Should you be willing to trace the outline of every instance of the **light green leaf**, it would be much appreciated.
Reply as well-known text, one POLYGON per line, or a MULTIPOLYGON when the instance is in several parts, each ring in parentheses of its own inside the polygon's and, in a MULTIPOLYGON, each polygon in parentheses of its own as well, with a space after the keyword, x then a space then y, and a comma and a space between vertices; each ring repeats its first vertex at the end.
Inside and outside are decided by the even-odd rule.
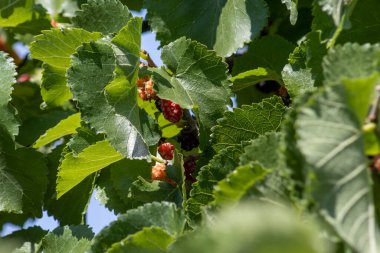
POLYGON ((113 244, 111 248, 106 253, 122 253, 127 252, 131 253, 135 252, 135 253, 139 252, 150 253, 162 253, 166 252, 167 247, 172 243, 174 239, 171 235, 166 232, 161 228, 157 227, 151 227, 147 228, 144 228, 140 231, 134 234, 130 235, 125 239, 120 242, 113 244))
MULTIPOLYGON (((137 76, 137 68, 134 66, 132 71, 136 71, 128 81, 116 66, 118 65, 125 70, 128 63, 129 55, 124 55, 119 48, 114 47, 115 52, 109 43, 94 42, 89 44, 84 44, 72 58, 72 66, 68 72, 68 82, 72 92, 80 110, 82 119, 98 132, 106 134, 109 141, 115 148, 127 158, 140 159, 146 159, 150 160, 149 146, 155 145, 159 139, 158 131, 156 123, 142 110, 137 105, 137 88, 134 81, 137 76)), ((134 22, 133 18, 130 22, 134 22)))
POLYGON ((38 216, 42 215, 42 203, 47 184, 47 170, 44 159, 41 154, 30 148, 20 148, 16 150, 12 139, 6 129, 0 125, 0 207, 0 211, 4 211, 21 214, 22 213, 38 216))
POLYGON ((230 205, 239 201, 255 183, 261 180, 266 176, 267 172, 260 164, 256 163, 251 163, 249 164, 240 166, 226 176, 226 178, 218 182, 218 183, 215 187, 213 194, 215 197, 214 203, 217 205, 224 205, 228 204, 230 205))
POLYGON ((35 143, 33 146, 34 148, 38 148, 46 145, 50 143, 67 135, 70 135, 76 133, 76 129, 80 127, 81 126, 80 113, 76 113, 76 114, 71 115, 67 118, 62 120, 54 127, 47 130, 45 134, 41 136, 40 137, 35 143))
POLYGON ((14 27, 22 23, 31 19, 33 14, 34 1, 32 0, 15 0, 11 1, 1 1, 0 6, 0 27, 14 27))
POLYGON ((358 252, 378 252, 380 247, 377 243, 380 238, 380 234, 375 221, 374 211, 373 196, 367 161, 364 151, 364 143, 360 124, 346 103, 343 87, 339 86, 331 86, 313 96, 301 110, 296 122, 299 148, 309 165, 310 172, 313 179, 310 187, 315 201, 321 213, 343 239, 358 252))
POLYGON ((219 181, 223 179, 232 171, 239 165, 239 157, 242 153, 242 148, 236 147, 229 147, 222 150, 216 155, 210 161, 208 165, 202 167, 199 172, 197 178, 197 182, 194 183, 190 192, 190 197, 187 201, 186 205, 186 209, 189 221, 193 226, 200 221, 201 215, 204 207, 213 201, 214 197, 213 193, 214 187, 219 181))
POLYGON ((309 91, 313 91, 315 89, 314 86, 314 81, 312 78, 311 70, 310 69, 306 69, 294 70, 292 66, 290 64, 286 64, 282 72, 282 77, 286 88, 291 98, 293 99, 302 94, 309 91))
POLYGON ((345 85, 345 90, 348 101, 349 104, 356 114, 360 122, 364 123, 370 104, 371 104, 375 85, 378 83, 380 71, 379 63, 380 61, 380 47, 376 46, 372 46, 368 44, 362 45, 348 43, 342 46, 337 46, 329 51, 328 55, 324 58, 323 67, 326 83, 330 85, 341 84, 345 85))
POLYGON ((171 252, 176 253, 209 253, 213 252, 222 253, 239 253, 237 252, 256 253, 330 253, 334 252, 325 247, 326 241, 322 240, 316 224, 309 218, 302 217, 292 209, 283 207, 278 205, 270 205, 259 202, 253 202, 238 206, 234 208, 227 208, 211 218, 205 225, 191 233, 187 233, 184 237, 179 238, 175 243, 170 246, 171 252))
POLYGON ((91 33, 82 29, 74 28, 68 28, 64 29, 54 29, 42 32, 42 34, 35 37, 36 40, 31 45, 30 49, 32 58, 44 61, 44 70, 42 82, 42 91, 41 93, 46 104, 53 107, 62 105, 72 98, 70 91, 66 84, 67 81, 65 75, 67 70, 70 65, 70 57, 82 43, 98 40, 102 35, 99 33, 91 33))
POLYGON ((16 71, 16 67, 13 62, 12 58, 10 58, 5 52, 0 52, 0 84, 1 82, 0 91, 0 125, 3 125, 9 132, 13 136, 18 134, 18 130, 19 124, 15 116, 15 110, 8 104, 11 99, 11 94, 13 89, 12 86, 16 81, 15 79, 16 71))
POLYGON ((266 3, 262 0, 226 0, 216 3, 212 0, 199 1, 188 1, 184 2, 179 0, 172 1, 156 0, 149 0, 145 2, 148 10, 148 16, 152 29, 157 35, 157 39, 161 42, 161 46, 165 45, 183 36, 185 36, 206 45, 210 49, 214 49, 218 55, 225 56, 229 56, 257 36, 267 23, 268 11, 266 3), (246 31, 240 34, 239 31, 246 31))
POLYGON ((112 147, 107 140, 97 142, 97 143, 86 148, 80 153, 76 157, 73 153, 69 153, 65 155, 60 167, 58 174, 57 185, 57 197, 59 198, 71 189, 82 181, 88 176, 104 168, 113 163, 123 159, 123 156, 119 153, 112 147))
MULTIPOLYGON (((72 227, 65 226, 62 232, 62 229, 54 231, 46 235, 43 239, 39 249, 46 253, 69 253, 73 252, 78 253, 85 253, 90 248, 91 244, 90 238, 82 234, 76 235, 75 230, 73 232, 71 229, 81 228, 77 227, 72 228, 72 227)), ((85 229, 89 230, 86 226, 85 229)))
POLYGON ((104 253, 110 246, 139 231, 146 227, 157 227, 162 229, 169 235, 175 237, 181 235, 183 232, 185 224, 185 218, 181 209, 177 209, 175 205, 165 202, 158 203, 157 201, 153 203, 150 203, 136 209, 130 210, 125 214, 119 216, 118 220, 112 223, 101 231, 94 239, 91 252, 96 253, 104 253))
POLYGON ((74 17, 72 21, 75 26, 79 27, 91 32, 100 32, 106 35, 107 34, 115 33, 117 32, 126 25, 132 16, 126 5, 121 4, 119 0, 89 0, 87 3, 82 5, 81 8, 82 10, 76 13, 76 17, 74 17))
POLYGON ((280 97, 275 96, 264 100, 260 103, 249 105, 243 105, 242 108, 234 108, 233 111, 226 111, 223 118, 218 121, 218 125, 212 129, 213 145, 214 149, 219 150, 231 146, 237 146, 244 142, 257 138, 259 136, 271 131, 277 131, 281 124, 283 118, 286 112, 286 107, 284 106, 280 97))
POLYGON ((171 77, 163 68, 153 70, 153 79, 155 83, 154 87, 158 96, 162 99, 167 99, 179 104, 183 108, 194 109, 199 119, 200 127, 200 135, 201 147, 205 147, 208 143, 210 132, 210 128, 215 125, 217 119, 222 117, 224 111, 226 110, 230 100, 230 91, 227 85, 227 66, 220 57, 216 56, 215 52, 207 50, 205 46, 194 41, 183 38, 181 38, 163 48, 162 53, 162 60, 173 74, 171 77))
POLYGON ((282 3, 286 5, 287 8, 290 12, 290 23, 293 25, 295 25, 297 21, 298 14, 297 5, 298 0, 281 0, 282 3))
POLYGON ((270 70, 265 69, 265 68, 260 67, 255 69, 243 72, 229 79, 233 84, 233 90, 234 92, 239 91, 246 88, 266 80, 277 80, 277 75, 270 70))
POLYGON ((233 70, 232 74, 235 75, 242 72, 258 68, 264 68, 271 73, 272 80, 275 80, 281 83, 281 72, 283 68, 288 62, 288 57, 290 53, 294 50, 295 46, 284 38, 277 35, 270 36, 266 36, 260 39, 255 40, 250 46, 247 52, 242 56, 237 58, 234 62, 233 70))
POLYGON ((43 32, 42 34, 35 37, 35 41, 31 45, 30 51, 33 58, 40 60, 54 67, 59 68, 67 69, 70 65, 70 57, 82 43, 99 40, 102 34, 96 33, 91 33, 82 29, 76 28, 66 28, 64 29, 53 29, 43 32))
POLYGON ((65 106, 72 97, 72 95, 68 86, 67 88, 66 69, 64 68, 58 68, 47 64, 43 64, 43 72, 41 90, 41 94, 44 101, 43 107, 52 107, 65 106))

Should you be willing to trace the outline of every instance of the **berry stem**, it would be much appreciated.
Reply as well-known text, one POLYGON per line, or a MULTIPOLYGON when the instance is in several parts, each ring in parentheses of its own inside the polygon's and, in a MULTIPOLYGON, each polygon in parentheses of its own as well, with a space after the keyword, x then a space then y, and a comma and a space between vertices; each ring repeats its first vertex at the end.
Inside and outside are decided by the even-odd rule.
POLYGON ((147 61, 149 67, 157 67, 157 66, 152 59, 149 54, 146 50, 142 49, 141 51, 140 49, 140 57, 145 60, 147 61))
POLYGON ((153 155, 151 155, 151 159, 155 161, 160 163, 167 164, 167 161, 164 160, 153 155))

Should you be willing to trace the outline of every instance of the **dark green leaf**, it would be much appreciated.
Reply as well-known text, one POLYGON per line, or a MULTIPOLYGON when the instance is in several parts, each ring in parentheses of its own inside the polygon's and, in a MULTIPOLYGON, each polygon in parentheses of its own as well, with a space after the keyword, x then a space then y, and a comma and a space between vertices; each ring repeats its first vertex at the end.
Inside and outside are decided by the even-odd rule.
POLYGON ((259 136, 271 131, 277 131, 279 128, 286 111, 286 109, 281 100, 281 98, 275 96, 264 100, 260 103, 250 105, 252 106, 244 105, 240 108, 234 108, 233 111, 227 111, 222 119, 218 120, 218 125, 213 128, 213 146, 216 150, 220 150, 226 147, 239 145, 243 142, 249 141, 258 137, 259 136))
POLYGON ((220 56, 228 56, 259 35, 260 32, 267 23, 268 11, 266 3, 261 0, 223 0, 216 3, 212 0, 194 0, 185 2, 178 0, 173 1, 155 0, 149 0, 145 2, 148 10, 148 17, 153 31, 157 33, 157 39, 161 42, 161 46, 165 45, 183 36, 190 38, 206 45, 210 49, 214 49, 220 56), (238 31, 246 31, 242 33, 238 31))
POLYGON ((82 10, 76 13, 76 17, 73 18, 73 24, 77 27, 79 27, 91 32, 100 32, 104 34, 116 33, 123 27, 126 25, 132 16, 130 12, 126 6, 122 4, 119 0, 89 0, 87 4, 83 4, 81 7, 82 10))

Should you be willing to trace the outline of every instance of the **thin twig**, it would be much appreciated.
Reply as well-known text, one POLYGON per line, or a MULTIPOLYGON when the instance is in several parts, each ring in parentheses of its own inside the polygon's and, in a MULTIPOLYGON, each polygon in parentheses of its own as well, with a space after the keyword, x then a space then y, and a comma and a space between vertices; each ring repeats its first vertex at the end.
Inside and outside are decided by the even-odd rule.
POLYGON ((141 51, 140 49, 140 57, 147 61, 149 67, 157 67, 157 66, 154 62, 152 58, 151 58, 149 54, 146 50, 142 49, 141 51))

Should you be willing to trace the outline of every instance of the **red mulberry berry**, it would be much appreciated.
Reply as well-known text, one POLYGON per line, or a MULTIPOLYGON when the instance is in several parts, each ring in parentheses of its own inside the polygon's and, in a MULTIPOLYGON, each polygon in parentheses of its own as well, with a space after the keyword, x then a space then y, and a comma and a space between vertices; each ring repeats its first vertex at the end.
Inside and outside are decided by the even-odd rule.
POLYGON ((161 163, 156 163, 156 164, 152 169, 152 180, 156 180, 165 181, 167 176, 166 173, 166 165, 161 163))
POLYGON ((164 117, 169 121, 173 123, 175 123, 181 120, 183 112, 181 107, 177 104, 169 100, 166 100, 162 99, 161 102, 161 107, 164 117))
POLYGON ((166 160, 171 160, 173 159, 175 147, 170 143, 164 143, 159 146, 158 151, 162 158, 166 160))

